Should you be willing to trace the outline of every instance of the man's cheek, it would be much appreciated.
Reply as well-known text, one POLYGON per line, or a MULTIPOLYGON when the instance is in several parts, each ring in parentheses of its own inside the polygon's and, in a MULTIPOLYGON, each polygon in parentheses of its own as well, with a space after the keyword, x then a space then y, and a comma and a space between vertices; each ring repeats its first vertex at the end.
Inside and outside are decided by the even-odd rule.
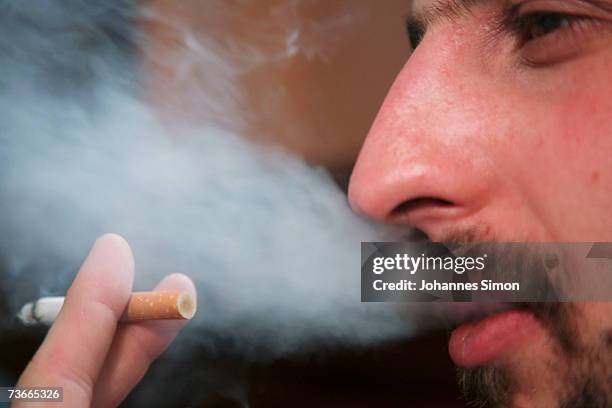
MULTIPOLYGON (((584 90, 577 91, 564 100, 558 102, 556 117, 557 122, 556 131, 557 137, 551 147, 555 149, 559 159, 563 161, 576 181, 589 191, 594 205, 597 201, 596 195, 601 186, 610 186, 612 182, 612 160, 610 160, 612 149, 612 81, 596 80, 602 84, 596 90, 591 82, 584 79, 584 90)), ((606 193, 612 196, 612 190, 606 193)))

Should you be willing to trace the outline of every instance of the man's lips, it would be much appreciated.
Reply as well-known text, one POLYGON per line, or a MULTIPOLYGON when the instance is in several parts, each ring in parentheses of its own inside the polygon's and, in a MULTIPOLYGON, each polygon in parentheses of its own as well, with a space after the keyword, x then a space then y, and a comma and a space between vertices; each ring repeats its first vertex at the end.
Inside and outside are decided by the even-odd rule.
POLYGON ((449 351, 452 359, 457 365, 467 368, 486 365, 502 358, 513 351, 523 342, 542 330, 542 326, 531 311, 523 309, 513 309, 494 314, 477 322, 463 324, 453 331, 449 344, 449 351))

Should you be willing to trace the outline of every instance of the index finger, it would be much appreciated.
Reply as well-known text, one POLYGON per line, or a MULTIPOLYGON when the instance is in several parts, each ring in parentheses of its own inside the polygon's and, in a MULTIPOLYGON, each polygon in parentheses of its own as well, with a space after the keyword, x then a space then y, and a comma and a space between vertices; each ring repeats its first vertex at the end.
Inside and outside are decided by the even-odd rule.
POLYGON ((20 378, 18 387, 64 387, 64 406, 73 407, 89 406, 95 382, 103 365, 114 336, 118 321, 129 299, 134 277, 134 262, 130 248, 124 239, 116 235, 109 234, 101 237, 96 241, 67 294, 64 305, 56 321, 51 328, 43 343, 20 378))

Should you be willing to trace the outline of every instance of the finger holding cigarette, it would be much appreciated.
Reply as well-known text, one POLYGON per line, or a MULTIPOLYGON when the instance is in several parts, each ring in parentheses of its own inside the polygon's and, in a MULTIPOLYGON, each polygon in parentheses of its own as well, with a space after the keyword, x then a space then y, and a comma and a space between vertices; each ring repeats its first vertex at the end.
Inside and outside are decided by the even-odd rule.
MULTIPOLYGON (((196 303, 194 297, 188 291, 152 291, 150 292, 135 292, 131 294, 127 305, 120 320, 121 323, 130 323, 148 320, 190 320, 196 313, 196 303)), ((44 297, 28 303, 22 307, 18 317, 25 325, 51 325, 58 316, 66 297, 44 297)))
MULTIPOLYGON (((118 405, 145 374, 151 362, 167 348, 180 331, 190 320, 184 319, 148 320, 143 321, 131 320, 131 322, 138 322, 138 324, 120 324, 112 348, 96 384, 92 406, 97 407, 113 407, 118 405)), ((155 292, 177 293, 188 294, 193 306, 192 312, 195 313, 196 295, 195 287, 189 278, 181 274, 172 274, 163 279, 155 288, 155 292)), ((180 303, 176 309, 181 308, 180 303)))
MULTIPOLYGON (((41 346, 19 380, 18 387, 33 387, 50 386, 63 387, 63 407, 103 406, 110 407, 118 405, 143 376, 150 364, 171 342, 188 320, 162 320, 142 321, 138 324, 117 324, 123 319, 130 321, 129 304, 144 301, 139 295, 131 293, 134 275, 134 260, 128 244, 120 236, 106 235, 97 240, 64 299, 40 300, 40 305, 45 304, 47 316, 51 321, 55 320, 41 346)), ((175 274, 164 279, 153 292, 164 292, 160 299, 167 303, 160 307, 160 301, 148 297, 147 311, 158 317, 160 310, 165 310, 168 302, 176 295, 178 314, 184 313, 179 299, 181 294, 186 293, 193 303, 193 309, 187 308, 186 317, 195 312, 196 293, 192 282, 184 275, 175 274)), ((141 316, 140 302, 135 312, 141 316)), ((33 303, 31 314, 36 315, 33 303)))

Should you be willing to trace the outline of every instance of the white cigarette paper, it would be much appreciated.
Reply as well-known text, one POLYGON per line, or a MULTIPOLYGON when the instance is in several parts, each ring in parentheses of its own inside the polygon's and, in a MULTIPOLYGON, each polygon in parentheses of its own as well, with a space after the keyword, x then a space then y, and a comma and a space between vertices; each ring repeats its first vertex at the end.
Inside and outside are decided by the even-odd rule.
MULTIPOLYGON (((196 303, 194 298, 189 292, 167 291, 157 291, 155 292, 135 292, 131 295, 125 310, 121 318, 121 322, 128 323, 146 320, 190 320, 196 313, 196 303)), ((28 303, 21 308, 18 317, 24 325, 52 325, 59 314, 64 302, 65 297, 44 297, 28 303)))

